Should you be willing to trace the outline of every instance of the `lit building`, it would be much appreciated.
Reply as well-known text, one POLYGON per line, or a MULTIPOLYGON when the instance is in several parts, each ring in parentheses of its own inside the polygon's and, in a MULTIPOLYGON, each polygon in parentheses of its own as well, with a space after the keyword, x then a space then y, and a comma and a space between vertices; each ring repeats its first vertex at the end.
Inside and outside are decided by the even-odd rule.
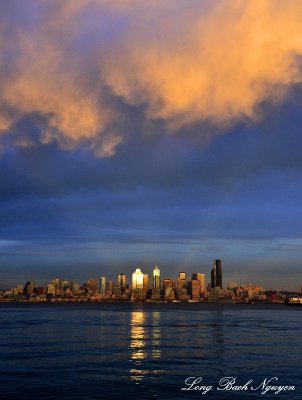
POLYGON ((233 289, 238 288, 238 283, 234 282, 229 282, 228 284, 228 288, 229 290, 233 289))
POLYGON ((185 287, 186 283, 186 273, 184 272, 179 272, 178 277, 177 283, 177 287, 180 289, 185 287))
POLYGON ((158 266, 156 265, 153 270, 153 279, 152 294, 152 298, 155 299, 160 299, 160 270, 158 266))
POLYGON ((118 288, 124 288, 126 285, 126 275, 124 273, 120 273, 122 274, 119 274, 117 280, 117 284, 118 288))
POLYGON ((149 279, 148 274, 143 274, 143 289, 147 292, 149 289, 149 279))
POLYGON ((91 293, 95 293, 97 290, 97 288, 98 284, 97 279, 93 278, 89 278, 87 284, 88 282, 88 289, 91 293))
POLYGON ((49 283, 46 286, 46 292, 47 294, 53 296, 53 298, 56 294, 56 288, 55 284, 49 283))
POLYGON ((198 280, 192 279, 190 283, 191 289, 191 296, 192 300, 200 300, 200 284, 198 280))
POLYGON ((206 274, 200 273, 196 273, 192 274, 192 280, 198 280, 200 285, 200 293, 202 293, 204 294, 206 290, 205 275, 206 274))
POLYGON ((221 260, 217 259, 213 261, 213 268, 211 272, 211 287, 215 289, 216 288, 222 288, 222 273, 221 260))
POLYGON ((100 293, 101 295, 105 295, 106 293, 106 279, 104 276, 100 278, 100 293))
POLYGON ((74 294, 79 294, 80 290, 80 287, 78 283, 72 282, 71 283, 71 287, 70 285, 71 291, 74 294))
POLYGON ((158 266, 156 265, 153 270, 153 288, 156 289, 160 289, 160 270, 158 266))
POLYGON ((132 275, 132 290, 141 289, 143 289, 144 285, 144 275, 139 267, 138 267, 132 275))
POLYGON ((131 299, 134 300, 144 300, 146 296, 146 293, 148 290, 149 285, 148 280, 148 276, 147 274, 143 274, 140 268, 137 268, 133 274, 132 275, 132 282, 131 299))
POLYGON ((174 287, 172 285, 172 279, 168 278, 164 278, 166 279, 163 279, 163 291, 164 289, 164 292, 167 287, 172 287, 170 288, 174 287))

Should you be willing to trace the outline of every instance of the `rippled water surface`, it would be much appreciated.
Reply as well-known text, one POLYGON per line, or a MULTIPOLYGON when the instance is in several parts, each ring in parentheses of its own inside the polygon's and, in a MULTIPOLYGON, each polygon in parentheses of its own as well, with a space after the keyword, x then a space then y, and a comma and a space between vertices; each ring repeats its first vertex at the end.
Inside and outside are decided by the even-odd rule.
POLYGON ((199 398, 224 399, 275 399, 302 400, 302 383, 301 308, 289 307, 281 305, 252 305, 152 304, 107 303, 102 304, 0 304, 0 399, 155 399, 195 399, 199 398), (252 378, 258 385, 266 378, 277 377, 282 385, 295 385, 295 391, 261 395, 259 391, 216 391, 218 380, 226 376, 237 377, 237 382, 242 385, 252 378), (191 376, 202 377, 204 384, 213 386, 213 390, 204 395, 199 391, 182 391, 185 379, 191 376))

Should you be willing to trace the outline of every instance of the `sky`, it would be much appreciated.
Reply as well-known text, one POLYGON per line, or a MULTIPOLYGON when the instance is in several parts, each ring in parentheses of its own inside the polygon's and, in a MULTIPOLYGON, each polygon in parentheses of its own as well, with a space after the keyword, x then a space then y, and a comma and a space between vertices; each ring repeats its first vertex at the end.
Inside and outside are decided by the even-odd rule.
POLYGON ((260 283, 266 288, 298 290, 302 284, 302 132, 302 5, 301 1, 181 0, 63 0, 1 0, 0 8, 0 287, 10 287, 31 279, 42 283, 57 277, 80 282, 103 275, 114 279, 122 271, 129 277, 136 267, 150 274, 155 263, 161 267, 161 277, 176 277, 178 271, 204 272, 209 283, 213 260, 219 258, 222 262, 224 285, 229 281, 260 283))

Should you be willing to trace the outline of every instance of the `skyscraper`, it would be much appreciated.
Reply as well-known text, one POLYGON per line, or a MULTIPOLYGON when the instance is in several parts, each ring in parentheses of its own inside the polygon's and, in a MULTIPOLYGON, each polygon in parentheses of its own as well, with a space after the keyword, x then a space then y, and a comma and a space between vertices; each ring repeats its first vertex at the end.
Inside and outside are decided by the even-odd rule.
POLYGON ((149 279, 148 274, 143 274, 143 288, 145 291, 146 293, 149 289, 149 279))
POLYGON ((110 297, 111 296, 114 294, 115 290, 115 284, 113 280, 111 278, 107 284, 107 293, 110 297))
POLYGON ((119 288, 124 288, 126 285, 126 275, 123 273, 122 273, 118 275, 117 284, 119 288))
POLYGON ((160 270, 158 266, 156 265, 153 270, 153 279, 152 294, 152 298, 155 299, 159 299, 160 297, 160 270))
POLYGON ((221 261, 220 259, 216 259, 213 263, 213 268, 211 272, 211 286, 212 288, 216 288, 217 287, 222 288, 222 272, 221 261))
POLYGON ((144 283, 144 275, 139 267, 138 267, 132 275, 132 290, 141 289, 143 289, 144 283))
POLYGON ((186 273, 184 272, 179 272, 178 277, 177 283, 177 287, 180 289, 184 287, 186 283, 186 273))
MULTIPOLYGON (((87 284, 88 282, 88 288, 91 293, 95 293, 97 290, 97 288, 98 284, 97 279, 93 278, 89 278, 87 284)), ((62 286, 63 288, 63 285, 62 286)))
POLYGON ((101 295, 105 295, 106 293, 106 279, 104 276, 100 278, 100 293, 101 295))
POLYGON ((156 265, 153 270, 153 288, 156 289, 160 289, 160 270, 158 266, 156 265))
POLYGON ((190 289, 191 299, 194 300, 200 300, 200 284, 198 280, 192 279, 190 282, 190 289))
POLYGON ((201 273, 193 273, 192 276, 192 280, 198 280, 200 284, 200 292, 203 293, 204 293, 206 288, 205 281, 205 274, 201 273))
POLYGON ((132 275, 132 282, 131 299, 134 300, 141 300, 145 299, 148 288, 148 275, 143 273, 140 268, 137 268, 133 274, 132 275))

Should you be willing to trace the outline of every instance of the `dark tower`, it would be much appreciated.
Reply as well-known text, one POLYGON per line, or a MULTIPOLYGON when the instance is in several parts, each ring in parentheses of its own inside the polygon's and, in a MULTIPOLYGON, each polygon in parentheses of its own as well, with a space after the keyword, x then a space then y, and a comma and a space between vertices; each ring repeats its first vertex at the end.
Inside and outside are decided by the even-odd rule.
POLYGON ((218 287, 222 288, 222 275, 221 260, 217 259, 213 261, 213 268, 211 272, 211 287, 213 288, 218 287))

